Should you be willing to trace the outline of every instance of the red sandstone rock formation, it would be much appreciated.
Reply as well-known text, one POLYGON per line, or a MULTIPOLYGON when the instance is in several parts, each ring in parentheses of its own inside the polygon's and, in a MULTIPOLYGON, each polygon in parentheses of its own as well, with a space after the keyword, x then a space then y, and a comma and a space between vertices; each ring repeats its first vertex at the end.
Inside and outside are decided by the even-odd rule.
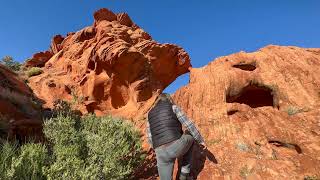
POLYGON ((37 98, 34 97, 30 89, 15 73, 8 69, 4 66, 0 64, 0 122, 2 126, 0 128, 5 128, 10 138, 16 137, 17 140, 24 140, 29 137, 31 137, 35 140, 37 140, 37 137, 41 137, 42 127, 42 122, 40 116, 40 110, 41 106, 37 104, 38 102, 37 98))
POLYGON ((48 60, 55 54, 59 52, 61 49, 61 43, 63 42, 64 38, 64 37, 60 35, 57 35, 53 37, 51 43, 50 48, 48 51, 35 53, 32 57, 25 62, 24 66, 27 67, 43 67, 48 60))
POLYGON ((211 160, 207 159, 196 151, 194 160, 196 165, 192 171, 200 179, 206 180, 221 177, 232 179, 246 178, 251 179, 302 179, 308 176, 316 175, 320 178, 320 62, 320 49, 307 49, 295 47, 268 46, 252 53, 242 52, 218 58, 204 67, 191 69, 190 83, 176 92, 173 97, 177 102, 197 124, 205 138, 211 154, 207 153, 211 160))
POLYGON ((169 44, 160 44, 151 39, 151 36, 138 26, 132 22, 128 15, 124 13, 115 14, 107 9, 101 9, 94 13, 94 24, 79 31, 74 33, 70 33, 65 37, 59 36, 55 36, 52 41, 50 51, 53 55, 50 59, 45 62, 43 69, 44 73, 29 79, 31 87, 36 95, 46 102, 45 107, 52 107, 54 101, 58 99, 62 99, 75 102, 82 113, 96 113, 97 115, 110 114, 117 115, 129 118, 133 118, 139 117, 144 114, 158 93, 159 93, 180 75, 187 72, 190 65, 190 60, 188 54, 181 48, 175 45, 169 44))
MULTIPOLYGON (((231 179, 249 178, 254 179, 302 179, 308 176, 316 175, 320 176, 320 129, 319 125, 320 113, 319 107, 320 103, 320 49, 307 49, 292 47, 269 46, 253 53, 239 53, 219 58, 205 67, 191 69, 190 83, 176 92, 173 97, 177 102, 197 124, 205 138, 209 148, 207 161, 197 147, 194 156, 195 166, 192 173, 200 179, 212 179, 216 177, 225 177, 231 179)), ((29 78, 30 85, 36 95, 45 101, 47 107, 52 107, 54 101, 58 99, 73 101, 83 113, 93 112, 98 115, 111 114, 137 119, 145 113, 156 96, 160 92, 180 75, 187 72, 190 65, 189 57, 183 49, 174 45, 157 43, 124 13, 115 14, 106 9, 101 9, 94 14, 94 24, 74 33, 69 33, 66 37, 58 36, 53 37, 49 51, 38 56, 28 67, 36 66, 41 67, 45 73, 29 78)), ((154 178, 150 170, 144 174, 144 178, 154 178)), ((143 121, 135 121, 143 129, 143 121)), ((156 170, 152 159, 149 164, 153 165, 151 169, 156 170)))
POLYGON ((30 67, 43 67, 48 60, 53 56, 53 53, 50 51, 46 51, 44 52, 40 52, 33 55, 32 58, 28 59, 24 64, 24 66, 29 68, 30 67))

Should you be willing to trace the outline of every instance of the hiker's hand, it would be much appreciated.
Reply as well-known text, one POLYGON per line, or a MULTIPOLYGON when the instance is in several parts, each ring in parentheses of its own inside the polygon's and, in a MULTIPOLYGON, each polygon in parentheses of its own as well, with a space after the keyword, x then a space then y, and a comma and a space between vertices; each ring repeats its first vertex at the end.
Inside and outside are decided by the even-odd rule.
POLYGON ((205 143, 203 142, 199 144, 201 145, 200 146, 202 150, 207 150, 207 147, 205 143))

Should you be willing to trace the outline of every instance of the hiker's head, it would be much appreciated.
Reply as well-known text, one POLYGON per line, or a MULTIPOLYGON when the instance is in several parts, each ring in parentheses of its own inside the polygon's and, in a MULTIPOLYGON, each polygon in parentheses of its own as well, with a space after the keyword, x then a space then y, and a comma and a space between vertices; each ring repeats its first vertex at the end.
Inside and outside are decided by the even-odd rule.
POLYGON ((174 103, 172 98, 171 98, 170 94, 166 93, 161 93, 157 98, 156 102, 155 103, 155 104, 160 101, 164 101, 168 100, 173 104, 174 103))
POLYGON ((173 100, 170 95, 171 94, 164 93, 159 94, 158 96, 149 110, 150 110, 160 101, 164 101, 168 100, 173 104, 175 104, 173 100))

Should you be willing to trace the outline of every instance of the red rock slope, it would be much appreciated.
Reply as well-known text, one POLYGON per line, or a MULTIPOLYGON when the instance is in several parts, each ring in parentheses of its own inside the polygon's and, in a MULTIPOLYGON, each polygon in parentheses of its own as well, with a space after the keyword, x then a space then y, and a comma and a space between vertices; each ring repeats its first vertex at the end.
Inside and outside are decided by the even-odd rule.
POLYGON ((221 177, 232 179, 250 178, 255 179, 301 179, 314 176, 320 177, 320 53, 320 49, 307 49, 295 47, 273 46, 268 46, 252 53, 242 52, 218 58, 203 68, 192 68, 190 76, 190 83, 176 92, 173 97, 177 102, 197 124, 205 138, 211 153, 207 153, 210 159, 205 160, 203 156, 196 152, 195 157, 196 166, 193 173, 200 179, 206 180, 221 177))
POLYGON ((0 117, 1 129, 8 133, 8 134, 4 134, 2 138, 7 138, 7 135, 9 139, 15 137, 20 141, 24 141, 26 138, 31 137, 35 140, 38 140, 38 137, 41 137, 42 133, 42 122, 40 116, 41 107, 40 102, 37 98, 33 96, 32 92, 28 86, 19 78, 17 74, 8 69, 0 63, 0 117))
POLYGON ((79 31, 74 33, 69 33, 65 38, 59 35, 54 37, 49 51, 35 54, 32 59, 27 62, 26 66, 30 67, 34 66, 41 67, 45 73, 32 77, 29 84, 37 96, 45 101, 47 107, 52 107, 54 101, 58 99, 71 100, 75 101, 81 113, 86 113, 90 112, 98 115, 109 114, 118 115, 130 118, 137 117, 143 115, 158 93, 159 93, 180 75, 187 72, 190 65, 190 60, 188 54, 181 48, 175 45, 169 44, 161 44, 154 41, 148 33, 132 22, 128 15, 124 13, 115 14, 107 9, 101 9, 94 13, 94 24, 79 31))

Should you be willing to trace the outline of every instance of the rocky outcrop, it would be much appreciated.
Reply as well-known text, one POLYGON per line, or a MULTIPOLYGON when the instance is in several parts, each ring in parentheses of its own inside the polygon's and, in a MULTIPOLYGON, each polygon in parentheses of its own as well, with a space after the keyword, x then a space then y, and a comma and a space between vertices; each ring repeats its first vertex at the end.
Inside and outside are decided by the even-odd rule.
POLYGON ((188 54, 181 48, 175 45, 169 44, 161 44, 154 41, 151 36, 133 22, 127 14, 123 13, 116 14, 106 9, 101 9, 94 13, 94 24, 74 33, 69 33, 65 38, 61 36, 56 36, 52 41, 50 52, 54 54, 44 65, 42 74, 29 79, 29 84, 37 96, 46 102, 45 107, 52 107, 54 101, 58 99, 72 101, 82 113, 95 113, 98 115, 111 114, 129 118, 141 117, 146 112, 156 96, 158 94, 180 75, 187 72, 190 65, 190 60, 188 54))
POLYGON ((51 41, 50 48, 49 50, 42 52, 35 53, 33 56, 24 63, 24 66, 28 68, 33 67, 44 67, 45 63, 55 54, 59 52, 61 49, 61 43, 63 42, 64 38, 62 35, 57 35, 53 37, 51 41))
POLYGON ((42 124, 40 112, 41 108, 41 103, 32 93, 29 87, 19 78, 17 74, 8 69, 4 66, 0 64, 0 128, 2 132, 6 132, 3 134, 1 138, 7 139, 15 138, 19 141, 27 140, 30 136, 34 140, 39 140, 42 136, 42 124))
POLYGON ((175 100, 197 124, 205 138, 210 151, 204 153, 210 158, 206 158, 195 150, 194 159, 196 165, 193 169, 193 174, 200 179, 213 179, 219 177, 234 179, 246 178, 257 179, 302 179, 316 175, 320 176, 320 66, 320 49, 307 49, 295 47, 273 46, 268 46, 252 53, 242 52, 218 58, 204 67, 191 69, 190 78, 190 83, 177 91, 174 95, 175 100))
POLYGON ((53 53, 50 51, 46 51, 44 52, 40 52, 33 55, 30 59, 26 60, 26 63, 25 61, 24 66, 28 68, 33 67, 43 67, 48 60, 53 56, 53 53))

